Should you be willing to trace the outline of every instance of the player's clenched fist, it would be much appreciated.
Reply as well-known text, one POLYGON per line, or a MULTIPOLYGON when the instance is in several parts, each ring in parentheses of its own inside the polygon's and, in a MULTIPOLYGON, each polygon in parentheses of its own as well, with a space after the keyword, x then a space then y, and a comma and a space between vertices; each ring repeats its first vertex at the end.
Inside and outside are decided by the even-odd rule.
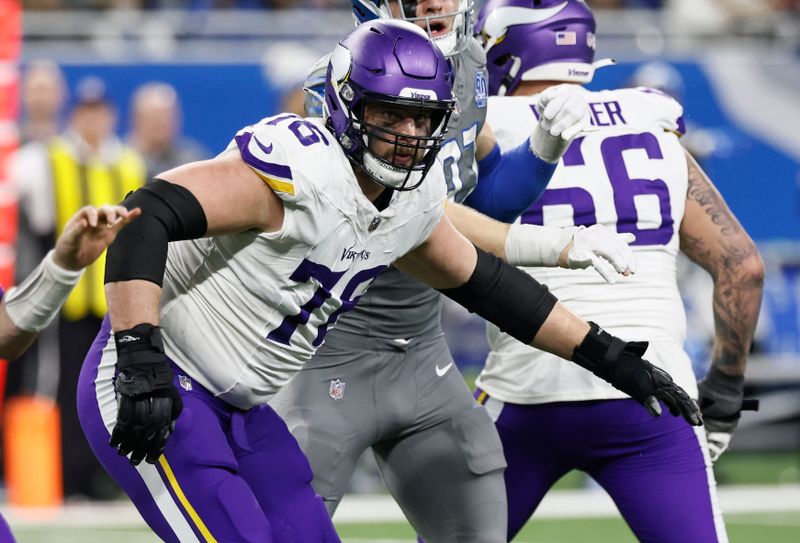
POLYGON ((539 120, 530 137, 530 146, 534 153, 546 162, 554 163, 558 161, 567 149, 575 137, 590 126, 590 115, 585 91, 581 86, 572 84, 563 84, 547 88, 540 94, 536 107, 539 120))
POLYGON ((166 357, 159 328, 150 324, 140 324, 132 328, 114 333, 118 357, 116 366, 120 370, 115 380, 118 406, 117 421, 111 435, 110 445, 116 448, 120 455, 130 455, 130 462, 137 466, 143 459, 154 464, 164 451, 167 439, 182 409, 182 401, 173 384, 173 371, 166 357))

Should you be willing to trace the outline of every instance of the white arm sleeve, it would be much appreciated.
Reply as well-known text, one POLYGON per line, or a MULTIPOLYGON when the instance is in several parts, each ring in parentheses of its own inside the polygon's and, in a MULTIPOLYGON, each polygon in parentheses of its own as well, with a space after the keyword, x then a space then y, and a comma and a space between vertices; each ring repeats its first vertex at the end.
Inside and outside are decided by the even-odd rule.
POLYGON ((72 271, 61 268, 53 260, 53 250, 51 250, 36 269, 20 285, 9 290, 5 297, 6 310, 12 322, 20 329, 29 332, 38 332, 48 326, 58 313, 74 287, 79 281, 84 270, 72 271))
POLYGON ((508 263, 516 266, 533 267, 557 267, 560 255, 563 250, 572 239, 577 227, 559 228, 525 224, 512 224, 509 229, 505 244, 506 259, 508 263))

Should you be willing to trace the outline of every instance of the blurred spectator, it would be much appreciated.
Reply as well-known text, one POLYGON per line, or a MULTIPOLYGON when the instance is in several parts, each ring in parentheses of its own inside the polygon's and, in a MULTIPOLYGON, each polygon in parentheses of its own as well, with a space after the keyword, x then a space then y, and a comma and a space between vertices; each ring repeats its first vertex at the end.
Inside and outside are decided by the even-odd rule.
POLYGON ((145 160, 147 169, 147 179, 151 180, 160 173, 179 165, 207 158, 210 153, 194 140, 181 136, 181 112, 180 103, 175 89, 167 83, 154 83, 143 84, 134 94, 132 106, 131 133, 128 141, 141 155, 145 160))
POLYGON ((673 26, 689 32, 719 33, 726 30, 744 34, 768 33, 781 25, 785 14, 797 13, 798 5, 797 0, 696 0, 689 2, 682 0, 670 0, 664 5, 673 26))
MULTIPOLYGON (((12 183, 20 198, 20 220, 26 220, 34 232, 50 246, 54 236, 60 233, 67 219, 83 205, 121 201, 128 192, 142 186, 145 181, 145 165, 137 152, 121 143, 115 135, 116 111, 108 99, 103 82, 96 78, 87 78, 79 83, 67 128, 62 134, 40 142, 32 142, 22 147, 12 165, 12 183)), ((23 390, 30 393, 55 395, 61 409, 61 419, 64 490, 66 496, 108 497, 103 485, 109 480, 88 447, 78 421, 75 401, 78 376, 83 359, 99 328, 106 309, 103 281, 105 260, 103 255, 93 266, 89 267, 64 306, 56 335, 58 347, 39 341, 38 358, 16 366, 35 376, 22 381, 33 384, 33 390, 23 390), (54 365, 52 352, 58 352, 60 365, 54 365)), ((20 254, 29 248, 18 248, 20 254)))
POLYGON ((262 68, 265 79, 277 87, 281 94, 279 111, 293 113, 301 116, 305 116, 304 104, 305 96, 303 89, 303 84, 307 73, 327 51, 316 51, 297 43, 277 43, 266 48, 262 56, 262 68))
POLYGON ((62 120, 61 116, 66 96, 66 90, 63 75, 58 65, 51 61, 39 60, 30 63, 24 73, 21 84, 22 118, 20 129, 21 140, 23 144, 32 141, 46 141, 60 132, 62 120))

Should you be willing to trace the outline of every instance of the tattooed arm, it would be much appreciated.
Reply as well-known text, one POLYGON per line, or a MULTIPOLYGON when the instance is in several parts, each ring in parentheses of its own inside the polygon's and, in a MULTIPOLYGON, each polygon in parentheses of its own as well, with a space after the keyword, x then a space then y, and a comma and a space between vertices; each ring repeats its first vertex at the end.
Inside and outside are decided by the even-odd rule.
POLYGON ((698 383, 700 407, 703 413, 710 457, 713 462, 726 450, 738 422, 743 405, 744 377, 746 362, 756 325, 762 296, 764 273, 764 265, 755 245, 727 206, 722 197, 691 155, 687 151, 688 187, 685 212, 680 231, 680 244, 683 251, 689 258, 710 273, 714 281, 713 304, 715 335, 712 353, 712 365, 706 377, 698 383))
POLYGON ((680 230, 680 248, 689 258, 710 273, 714 281, 713 304, 715 335, 711 364, 729 376, 743 376, 746 365, 746 358, 753 336, 761 303, 764 274, 764 265, 754 243, 742 227, 710 180, 687 151, 687 161, 689 181, 685 214, 680 230))

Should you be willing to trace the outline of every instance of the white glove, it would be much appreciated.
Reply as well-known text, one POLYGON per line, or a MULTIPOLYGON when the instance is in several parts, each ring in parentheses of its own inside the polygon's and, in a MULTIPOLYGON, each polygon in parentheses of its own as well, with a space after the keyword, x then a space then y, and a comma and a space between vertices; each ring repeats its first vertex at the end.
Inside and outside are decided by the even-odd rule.
POLYGON ((631 234, 617 234, 602 226, 558 228, 526 224, 512 224, 509 228, 504 248, 507 262, 515 266, 535 267, 539 266, 550 267, 558 267, 561 254, 568 249, 565 260, 569 269, 582 269, 593 265, 598 272, 608 283, 615 283, 615 273, 634 273, 636 269, 636 261, 628 244, 636 238, 631 234))
POLYGON ((627 275, 631 273, 635 273, 637 264, 629 244, 635 240, 635 235, 628 233, 618 234, 600 225, 595 224, 588 228, 578 227, 572 239, 572 245, 566 256, 567 267, 571 269, 582 269, 592 266, 609 283, 613 285, 616 281, 616 273, 627 275))
POLYGON ((529 144, 533 153, 543 160, 550 163, 556 163, 561 157, 578 134, 590 127, 590 114, 585 91, 581 86, 574 84, 562 84, 555 86, 549 87, 540 94, 536 108, 539 115, 539 120, 529 139, 529 144))
POLYGON ((721 455, 728 449, 731 439, 733 433, 727 432, 720 432, 706 431, 706 435, 710 459, 712 463, 716 462, 721 455))

